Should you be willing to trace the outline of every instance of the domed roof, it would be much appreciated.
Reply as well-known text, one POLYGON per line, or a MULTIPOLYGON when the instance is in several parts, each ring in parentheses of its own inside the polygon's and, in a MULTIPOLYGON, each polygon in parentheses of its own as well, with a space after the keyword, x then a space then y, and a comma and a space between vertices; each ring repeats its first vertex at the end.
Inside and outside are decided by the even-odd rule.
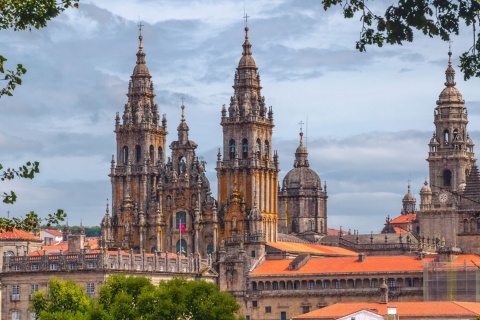
POLYGON ((145 75, 149 76, 149 70, 147 66, 146 65, 145 58, 146 54, 143 50, 143 45, 142 43, 143 37, 141 34, 139 37, 139 49, 136 55, 137 57, 136 65, 133 71, 133 76, 137 75, 141 75, 145 76, 145 75))
POLYGON ((308 167, 298 167, 294 168, 287 173, 283 181, 283 185, 290 189, 321 189, 321 182, 320 178, 317 173, 308 167))
POLYGON ((243 48, 242 56, 239 62, 238 68, 257 68, 256 63, 252 55, 251 49, 252 45, 250 43, 248 39, 248 34, 249 28, 245 26, 245 30, 246 34, 245 37, 245 41, 243 45, 242 44, 243 48))
POLYGON ((424 185, 421 189, 420 191, 421 195, 423 193, 430 193, 432 192, 430 187, 429 186, 427 181, 425 179, 424 185))
POLYGON ((464 103, 462 96, 457 88, 455 88, 456 83, 455 82, 455 71, 452 66, 452 60, 451 58, 452 54, 450 50, 447 55, 449 55, 448 66, 445 72, 446 78, 445 87, 442 91, 437 102, 439 104, 451 102, 464 103))
POLYGON ((283 181, 283 185, 288 189, 296 189, 321 190, 321 182, 320 178, 316 172, 309 168, 308 155, 307 148, 303 144, 303 134, 304 133, 300 132, 300 143, 296 150, 295 157, 294 168, 287 173, 283 181))
POLYGON ((407 194, 405 194, 404 198, 403 196, 403 201, 416 201, 416 199, 414 195, 409 191, 411 190, 408 190, 407 194))

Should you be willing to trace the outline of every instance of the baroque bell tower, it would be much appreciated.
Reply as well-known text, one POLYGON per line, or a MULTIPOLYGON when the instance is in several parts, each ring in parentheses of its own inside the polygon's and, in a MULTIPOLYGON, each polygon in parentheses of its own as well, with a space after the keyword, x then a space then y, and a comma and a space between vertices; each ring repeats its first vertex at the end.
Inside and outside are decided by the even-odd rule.
POLYGON ((228 111, 224 104, 222 109, 221 124, 223 128, 223 155, 219 150, 216 169, 218 180, 218 197, 221 210, 220 215, 223 223, 222 234, 223 239, 232 242, 254 242, 277 241, 277 190, 279 166, 277 153, 272 151, 272 132, 274 123, 272 107, 267 108, 264 98, 261 93, 260 76, 254 59, 252 55, 248 34, 249 28, 245 26, 245 40, 243 44, 243 52, 234 77, 234 93, 230 100, 228 111))
MULTIPOLYGON (((117 164, 112 156, 111 171, 110 175, 112 187, 112 227, 111 238, 104 241, 113 243, 118 247, 144 249, 144 240, 149 217, 148 213, 155 208, 150 208, 151 190, 155 188, 156 180, 155 175, 157 163, 164 163, 167 130, 165 114, 160 122, 158 106, 155 102, 154 86, 145 59, 146 54, 143 50, 143 38, 140 27, 139 46, 136 64, 128 86, 127 100, 121 120, 118 112, 115 121, 115 128, 117 148, 117 164)), ((151 228, 155 228, 152 224, 151 228)))
POLYGON ((455 200, 453 194, 462 194, 466 180, 476 160, 474 156, 473 149, 474 145, 467 131, 468 115, 464 100, 460 92, 455 86, 455 71, 452 66, 452 54, 449 50, 449 54, 448 66, 445 73, 446 77, 445 87, 441 93, 437 102, 437 106, 434 111, 434 118, 435 130, 432 138, 429 144, 429 152, 427 160, 429 164, 430 179, 430 183, 432 191, 432 203, 434 208, 455 206, 455 200))

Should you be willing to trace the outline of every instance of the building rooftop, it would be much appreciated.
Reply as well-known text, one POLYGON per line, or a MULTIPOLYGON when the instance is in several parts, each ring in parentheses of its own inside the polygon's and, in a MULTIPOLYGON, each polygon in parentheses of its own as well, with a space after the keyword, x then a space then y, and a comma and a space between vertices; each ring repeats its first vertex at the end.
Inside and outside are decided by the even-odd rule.
POLYGON ((436 301, 434 302, 391 302, 386 304, 362 302, 356 303, 337 303, 311 312, 294 317, 293 319, 311 320, 318 319, 336 319, 353 313, 362 310, 367 310, 382 315, 387 315, 387 307, 396 307, 396 312, 398 316, 402 318, 409 317, 434 317, 459 318, 457 317, 473 318, 480 315, 480 303, 472 302, 442 301, 436 301))
POLYGON ((41 240, 37 237, 26 231, 14 228, 12 231, 2 231, 0 234, 0 240, 35 240, 39 241, 41 240))
POLYGON ((289 252, 296 253, 307 253, 320 255, 351 256, 357 256, 358 254, 350 250, 338 247, 304 243, 280 242, 267 242, 268 247, 275 249, 279 251, 289 252))

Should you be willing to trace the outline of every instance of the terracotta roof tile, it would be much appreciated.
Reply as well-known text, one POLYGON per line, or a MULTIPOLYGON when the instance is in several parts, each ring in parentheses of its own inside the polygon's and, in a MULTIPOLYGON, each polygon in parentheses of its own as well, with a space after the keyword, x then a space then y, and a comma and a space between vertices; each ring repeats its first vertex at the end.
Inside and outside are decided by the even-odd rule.
POLYGON ((321 245, 300 243, 284 242, 268 242, 267 245, 282 251, 291 252, 296 252, 326 255, 356 256, 359 254, 350 250, 338 247, 321 245))
POLYGON ((15 228, 11 231, 2 231, 0 234, 0 240, 28 240, 40 240, 39 238, 23 230, 17 229, 15 228))
POLYGON ((47 230, 42 230, 42 232, 47 232, 52 235, 57 237, 61 237, 63 236, 62 232, 54 229, 45 229, 47 230))
POLYGON ((272 260, 267 260, 251 273, 252 277, 268 275, 281 275, 327 273, 335 274, 336 273, 356 273, 383 272, 389 272, 422 271, 424 263, 433 261, 437 258, 432 255, 420 260, 415 256, 367 256, 363 262, 358 261, 358 257, 316 257, 312 258, 303 266, 297 270, 289 270, 289 265, 292 259, 272 260))
POLYGON ((408 222, 411 222, 416 219, 416 214, 409 214, 405 215, 402 215, 391 220, 390 223, 391 224, 404 224, 408 222))
POLYGON ((480 315, 480 303, 472 302, 439 301, 433 302, 389 302, 388 304, 374 303, 338 303, 301 315, 295 317, 292 319, 325 319, 338 318, 364 309, 369 311, 376 310, 378 314, 383 315, 387 314, 387 307, 397 307, 397 313, 400 318, 405 317, 474 317, 480 315))

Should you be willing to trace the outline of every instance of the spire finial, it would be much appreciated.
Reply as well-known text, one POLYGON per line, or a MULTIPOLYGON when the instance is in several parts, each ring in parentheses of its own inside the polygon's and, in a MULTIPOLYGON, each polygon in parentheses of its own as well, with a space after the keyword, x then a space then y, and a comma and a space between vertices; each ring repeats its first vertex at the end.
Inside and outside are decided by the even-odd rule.
POLYGON ((449 50, 448 55, 449 57, 448 62, 448 66, 446 72, 445 71, 446 77, 446 81, 445 85, 448 87, 452 87, 455 86, 456 82, 455 84, 454 78, 455 72, 452 66, 452 60, 451 43, 454 42, 450 40, 449 43, 449 50))
POLYGON ((245 21, 245 26, 244 31, 245 29, 246 34, 245 38, 248 39, 248 30, 249 32, 248 23, 248 18, 250 18, 246 12, 244 7, 244 17, 243 17, 245 21))
POLYGON ((109 206, 108 197, 106 200, 107 204, 106 202, 106 213, 108 216, 109 210, 109 206))
POLYGON ((184 103, 185 97, 182 96, 181 98, 182 102, 181 109, 182 109, 182 113, 181 118, 182 116, 181 121, 183 122, 185 121, 184 114, 184 110, 185 108, 184 103))
POLYGON ((140 43, 139 44, 139 48, 141 49, 143 48, 142 39, 143 41, 142 31, 142 27, 144 26, 141 21, 140 21, 138 25, 139 31, 139 39, 140 43))
POLYGON ((411 180, 409 179, 407 180, 408 186, 408 193, 410 193, 410 184, 411 180))
POLYGON ((304 122, 302 121, 299 122, 300 128, 300 145, 304 144, 303 143, 303 126, 304 122))

